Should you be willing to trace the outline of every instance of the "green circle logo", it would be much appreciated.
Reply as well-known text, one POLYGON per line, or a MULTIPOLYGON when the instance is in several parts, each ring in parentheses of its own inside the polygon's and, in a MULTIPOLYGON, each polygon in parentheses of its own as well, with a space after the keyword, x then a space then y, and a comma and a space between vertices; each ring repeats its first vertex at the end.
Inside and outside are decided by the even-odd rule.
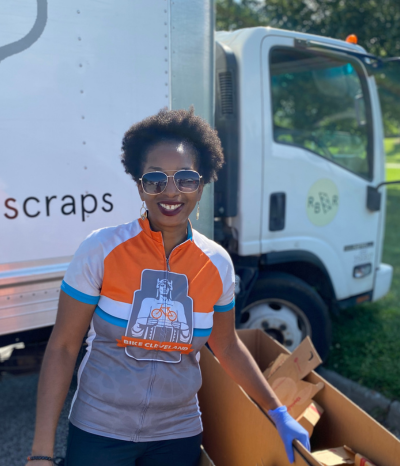
POLYGON ((329 179, 319 179, 310 189, 307 198, 307 214, 310 221, 317 226, 324 226, 330 223, 336 216, 339 206, 339 193, 337 187, 333 181, 329 179))

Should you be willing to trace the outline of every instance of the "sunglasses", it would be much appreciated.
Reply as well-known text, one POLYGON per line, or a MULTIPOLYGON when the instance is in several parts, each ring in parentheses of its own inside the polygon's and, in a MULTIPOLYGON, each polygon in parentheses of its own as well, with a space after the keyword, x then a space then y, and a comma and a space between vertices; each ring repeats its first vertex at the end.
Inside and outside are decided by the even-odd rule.
POLYGON ((142 175, 142 178, 139 178, 144 192, 150 195, 158 195, 165 191, 168 183, 168 178, 173 178, 177 190, 183 193, 192 193, 198 190, 202 176, 197 172, 193 170, 179 170, 173 175, 169 176, 162 172, 158 171, 149 172, 142 175))

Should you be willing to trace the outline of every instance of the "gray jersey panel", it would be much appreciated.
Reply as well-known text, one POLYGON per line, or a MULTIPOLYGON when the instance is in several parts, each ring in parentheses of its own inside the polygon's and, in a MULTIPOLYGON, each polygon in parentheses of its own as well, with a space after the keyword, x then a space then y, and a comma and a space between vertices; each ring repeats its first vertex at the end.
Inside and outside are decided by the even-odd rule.
POLYGON ((194 337, 192 341, 193 353, 183 354, 180 364, 170 364, 154 361, 139 361, 126 355, 124 349, 116 346, 116 340, 120 339, 125 328, 110 324, 94 313, 93 327, 96 334, 89 356, 82 371, 76 398, 72 408, 70 419, 73 424, 84 430, 95 434, 123 440, 144 441, 184 437, 199 434, 202 430, 196 395, 201 385, 201 375, 196 355, 208 338, 194 337))

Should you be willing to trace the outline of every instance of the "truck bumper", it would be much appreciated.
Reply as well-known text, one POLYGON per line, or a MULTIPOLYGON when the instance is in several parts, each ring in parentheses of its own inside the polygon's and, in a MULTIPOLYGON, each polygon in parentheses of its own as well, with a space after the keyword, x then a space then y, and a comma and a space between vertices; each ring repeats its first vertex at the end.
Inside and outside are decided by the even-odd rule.
POLYGON ((393 274, 393 267, 387 264, 381 263, 376 271, 375 280, 375 284, 373 292, 373 296, 372 301, 375 302, 383 297, 389 292, 392 280, 393 274))

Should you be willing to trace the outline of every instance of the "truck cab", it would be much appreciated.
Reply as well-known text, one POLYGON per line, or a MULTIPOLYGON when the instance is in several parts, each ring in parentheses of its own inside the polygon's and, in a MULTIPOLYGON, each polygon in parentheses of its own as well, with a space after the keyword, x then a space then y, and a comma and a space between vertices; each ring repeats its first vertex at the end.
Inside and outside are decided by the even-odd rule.
POLYGON ((223 144, 226 158, 225 168, 215 186, 215 239, 230 250, 237 273, 237 326, 244 328, 260 328, 276 338, 291 351, 309 334, 322 357, 326 357, 329 349, 331 333, 329 313, 360 303, 378 300, 388 292, 392 278, 392 266, 381 263, 385 220, 385 189, 378 193, 376 187, 385 181, 384 136, 378 92, 372 70, 375 62, 360 46, 343 41, 269 28, 254 28, 217 33, 216 82, 216 108, 215 123, 223 144), (374 192, 378 203, 373 203, 374 192))

